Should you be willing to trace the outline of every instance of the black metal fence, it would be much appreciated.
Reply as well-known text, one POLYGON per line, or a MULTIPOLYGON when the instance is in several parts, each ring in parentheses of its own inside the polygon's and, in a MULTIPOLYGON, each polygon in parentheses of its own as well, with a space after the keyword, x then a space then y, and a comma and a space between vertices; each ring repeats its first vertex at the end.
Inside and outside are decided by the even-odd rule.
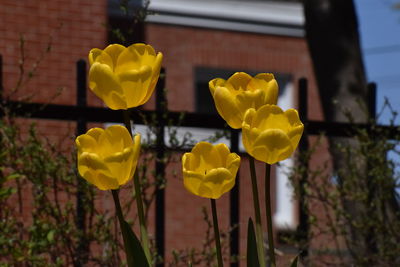
MULTIPOLYGON (((1 99, 3 106, 10 110, 14 116, 21 117, 27 117, 37 119, 50 119, 64 121, 76 121, 76 135, 86 133, 88 122, 97 123, 123 123, 123 112, 119 110, 112 110, 108 108, 96 107, 87 106, 87 83, 86 62, 80 59, 76 64, 76 73, 77 77, 76 90, 76 105, 66 105, 35 103, 26 103, 4 98, 1 99)), ((224 120, 214 115, 190 113, 186 113, 182 119, 182 112, 170 112, 167 108, 164 88, 165 82, 165 71, 163 71, 156 88, 156 111, 141 110, 140 113, 136 112, 130 112, 131 119, 138 124, 143 124, 155 116, 158 122, 156 133, 156 144, 154 148, 156 151, 156 164, 155 168, 157 177, 165 177, 165 165, 163 161, 166 146, 164 142, 165 132, 165 113, 168 113, 168 119, 173 124, 188 127, 223 129, 227 129, 224 120)), ((155 217, 155 237, 158 252, 163 258, 165 253, 165 194, 164 189, 158 189, 156 196, 155 203, 156 214, 155 217)), ((230 193, 230 224, 235 227, 231 234, 231 255, 239 255, 239 230, 237 226, 239 225, 239 183, 230 193)), ((82 206, 82 193, 78 188, 77 195, 77 205, 76 209, 78 221, 76 225, 82 229, 85 227, 84 216, 84 210, 82 206)), ((231 150, 237 152, 239 149, 238 131, 231 129, 231 150)), ((0 82, 1 90, 3 84, 2 73, 2 59, 0 55, 0 82)), ((0 109, 0 117, 4 116, 4 111, 0 109)), ((236 263, 231 266, 238 266, 236 263)))
MULTIPOLYGON (((51 119, 63 121, 76 121, 77 134, 86 133, 88 122, 103 123, 112 122, 123 123, 123 112, 100 107, 92 107, 87 105, 87 83, 86 62, 80 59, 76 65, 77 82, 76 105, 62 105, 35 103, 25 103, 2 98, 2 104, 8 107, 15 116, 42 119, 51 119)), ((156 134, 156 177, 165 177, 165 165, 162 160, 166 149, 164 141, 165 133, 165 120, 164 115, 168 111, 168 118, 171 122, 187 127, 222 129, 227 129, 225 122, 219 116, 203 114, 186 113, 183 119, 180 112, 169 112, 166 105, 164 89, 165 71, 160 77, 156 90, 156 111, 141 110, 140 115, 136 112, 131 112, 131 119, 141 125, 155 115, 159 122, 156 134)), ((328 136, 353 136, 355 125, 347 123, 336 123, 308 120, 308 108, 307 79, 300 79, 298 83, 299 107, 300 117, 306 127, 299 148, 304 151, 308 150, 308 136, 324 133, 328 136)), ((235 187, 230 192, 230 224, 232 228, 230 239, 230 256, 239 255, 239 216, 240 204, 239 200, 240 184, 238 178, 235 187)), ((156 236, 156 244, 159 254, 164 258, 165 250, 165 194, 164 189, 158 189, 155 202, 156 210, 155 222, 156 236)), ((303 204, 304 200, 300 194, 299 204, 300 216, 299 230, 306 239, 309 230, 307 213, 303 204)), ((83 218, 84 212, 82 205, 82 193, 79 189, 77 195, 77 226, 82 229, 85 227, 83 218)), ((374 84, 370 84, 369 110, 372 117, 375 117, 376 88, 374 84)), ((239 131, 230 129, 230 141, 231 151, 239 152, 239 131)), ((2 66, 2 59, 0 55, 0 97, 3 91, 2 66)), ((394 137, 398 129, 386 126, 378 126, 391 131, 394 137)), ((362 128, 370 128, 368 124, 356 126, 362 128)), ((305 183, 307 179, 305 175, 300 182, 305 183)), ((232 263, 231 266, 239 266, 239 263, 232 263)), ((0 116, 5 115, 0 109, 0 116)))

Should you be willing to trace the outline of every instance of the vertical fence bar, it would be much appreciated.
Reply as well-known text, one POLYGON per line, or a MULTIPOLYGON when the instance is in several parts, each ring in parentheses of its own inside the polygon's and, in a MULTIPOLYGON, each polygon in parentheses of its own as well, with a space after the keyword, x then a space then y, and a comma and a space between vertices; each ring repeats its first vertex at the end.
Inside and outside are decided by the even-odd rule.
MULTIPOLYGON (((240 231, 239 227, 240 195, 240 186, 239 171, 236 178, 236 184, 230 192, 230 225, 231 229, 230 238, 230 255, 231 259, 233 258, 237 258, 238 262, 233 262, 229 265, 232 267, 239 267, 239 257, 238 259, 239 251, 239 235, 240 231)), ((235 129, 231 129, 230 134, 230 142, 231 152, 239 153, 239 132, 235 129)))
MULTIPOLYGON (((88 252, 88 245, 85 236, 86 221, 85 220, 84 197, 84 184, 83 179, 80 178, 78 173, 77 177, 78 179, 77 183, 76 204, 76 224, 81 233, 80 238, 77 249, 76 262, 78 266, 84 266, 87 261, 88 252)), ((81 59, 76 63, 77 87, 77 98, 76 100, 77 108, 83 108, 87 106, 86 86, 87 83, 86 78, 86 62, 81 59)), ((87 129, 87 119, 80 115, 77 119, 77 125, 76 132, 78 136, 85 133, 87 129)))
POLYGON ((305 167, 305 171, 300 178, 299 185, 299 225, 297 231, 297 235, 301 248, 301 257, 308 257, 308 243, 309 229, 307 205, 306 196, 306 186, 308 178, 308 173, 309 160, 307 152, 309 148, 308 136, 307 132, 308 118, 308 88, 307 79, 302 78, 298 80, 299 114, 300 118, 304 124, 304 132, 302 137, 300 141, 299 147, 301 158, 300 164, 305 167))
MULTIPOLYGON (((82 59, 77 62, 77 98, 76 102, 78 107, 86 107, 87 105, 87 101, 86 86, 87 82, 86 77, 86 62, 82 59)), ((77 121, 77 132, 78 134, 82 134, 86 132, 87 128, 87 122, 86 118, 82 117, 79 117, 77 121)))
POLYGON ((165 144, 164 140, 165 134, 165 116, 167 113, 167 103, 165 93, 165 70, 166 69, 162 68, 159 80, 157 84, 156 91, 156 103, 157 125, 156 150, 156 170, 157 188, 155 204, 156 213, 155 216, 156 240, 156 244, 158 255, 164 260, 156 265, 160 267, 164 266, 165 246, 165 191, 164 187, 165 171, 165 165, 164 161, 165 151, 165 144))

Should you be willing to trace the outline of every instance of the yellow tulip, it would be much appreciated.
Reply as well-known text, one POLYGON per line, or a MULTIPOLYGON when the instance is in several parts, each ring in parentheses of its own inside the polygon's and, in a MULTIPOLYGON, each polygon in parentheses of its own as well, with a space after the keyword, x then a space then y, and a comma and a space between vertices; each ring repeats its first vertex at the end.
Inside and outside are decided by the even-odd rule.
POLYGON ((103 50, 96 48, 92 49, 89 53, 89 61, 90 65, 89 76, 89 86, 96 96, 102 99, 108 107, 114 110, 125 109, 139 106, 147 102, 151 96, 154 90, 159 77, 162 58, 162 53, 156 53, 152 46, 140 43, 127 47, 117 44, 113 44, 108 46, 103 50))
POLYGON ((114 125, 104 130, 100 128, 92 128, 85 134, 80 135, 76 139, 78 166, 78 170, 81 176, 90 183, 102 190, 118 189, 120 186, 125 184, 132 178, 136 168, 140 150, 140 134, 136 135, 133 140, 128 131, 125 127, 118 125, 114 125))
POLYGON ((242 127, 242 142, 247 152, 256 159, 266 163, 271 164, 281 161, 291 156, 294 151, 297 147, 303 132, 304 127, 299 118, 298 113, 295 109, 291 109, 284 111, 276 105, 265 105, 256 111, 255 109, 250 109, 246 112, 242 127))
POLYGON ((220 115, 228 124, 232 128, 237 129, 241 128, 245 112, 251 108, 257 109, 266 104, 277 104, 278 92, 278 85, 273 74, 265 73, 261 73, 253 77, 243 72, 236 72, 227 80, 219 78, 214 79, 209 82, 209 88, 213 97, 217 110, 220 115))
POLYGON ((223 194, 231 190, 235 183, 236 174, 240 164, 240 157, 235 153, 231 153, 227 146, 224 144, 213 145, 207 142, 199 142, 194 147, 190 153, 185 153, 182 158, 183 178, 185 188, 190 192, 198 196, 206 198, 218 199, 223 194))

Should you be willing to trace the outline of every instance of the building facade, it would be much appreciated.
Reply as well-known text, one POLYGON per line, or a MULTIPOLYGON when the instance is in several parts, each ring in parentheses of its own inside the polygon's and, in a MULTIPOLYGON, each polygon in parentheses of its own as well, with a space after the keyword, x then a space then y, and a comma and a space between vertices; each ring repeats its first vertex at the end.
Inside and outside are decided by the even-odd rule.
MULTIPOLYGON (((215 0, 151 0, 148 7, 149 14, 133 39, 143 39, 164 55, 163 66, 166 70, 166 85, 169 110, 176 111, 216 114, 208 88, 208 81, 218 77, 226 79, 236 71, 243 71, 253 75, 262 72, 274 72, 280 87, 279 105, 284 109, 297 106, 297 82, 302 76, 310 80, 309 108, 310 119, 322 119, 321 110, 314 84, 312 68, 303 29, 304 20, 301 4, 263 1, 215 0)), ((117 1, 46 1, 31 0, 23 1, 13 1, 5 0, 0 3, 0 53, 3 58, 4 92, 10 92, 18 86, 18 81, 23 75, 24 83, 13 97, 22 100, 29 94, 29 101, 47 103, 76 105, 76 81, 75 64, 78 59, 86 59, 90 48, 104 48, 110 40, 108 25, 129 25, 129 21, 120 13, 117 1), (22 63, 26 72, 33 71, 33 76, 27 77, 21 71, 22 63)), ((178 173, 175 177, 168 177, 166 192, 166 247, 165 256, 169 259, 173 250, 202 246, 202 236, 206 228, 203 219, 202 206, 208 207, 208 201, 189 194, 183 187, 180 175, 180 163, 176 162, 170 165, 166 171, 178 173)), ((285 168, 274 170, 275 176, 273 186, 275 193, 273 204, 275 228, 279 230, 294 230, 298 223, 296 203, 292 201, 285 168)), ((248 162, 244 158, 240 172, 240 253, 244 256, 247 219, 253 214, 248 162)), ((72 139, 64 140, 70 146, 75 129, 69 123, 54 121, 41 121, 37 125, 42 132, 57 139, 60 134, 69 131, 72 139)), ((227 194, 218 201, 220 213, 220 226, 227 231, 229 227, 229 202, 227 194)), ((89 92, 88 105, 101 106, 102 102, 89 92)), ((154 110, 154 96, 144 108, 154 110)), ((262 165, 256 165, 260 177, 263 170, 262 165)), ((150 223, 150 232, 154 234, 153 223, 150 223)), ((289 166, 293 163, 289 159, 285 164, 289 166)), ((133 1, 133 6, 144 3, 133 1)), ((199 132, 189 129, 196 136, 199 132)), ((149 218, 154 221, 154 214, 149 218)))

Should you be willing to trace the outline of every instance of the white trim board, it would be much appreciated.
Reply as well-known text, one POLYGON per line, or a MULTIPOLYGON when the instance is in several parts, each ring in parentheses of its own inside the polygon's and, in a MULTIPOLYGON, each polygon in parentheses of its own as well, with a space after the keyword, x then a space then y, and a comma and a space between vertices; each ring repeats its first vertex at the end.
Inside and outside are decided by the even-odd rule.
POLYGON ((244 1, 222 0, 150 0, 149 11, 153 14, 147 15, 146 22, 215 29, 268 34, 281 35, 295 37, 304 37, 304 18, 302 5, 298 3, 285 3, 266 1, 244 1))

